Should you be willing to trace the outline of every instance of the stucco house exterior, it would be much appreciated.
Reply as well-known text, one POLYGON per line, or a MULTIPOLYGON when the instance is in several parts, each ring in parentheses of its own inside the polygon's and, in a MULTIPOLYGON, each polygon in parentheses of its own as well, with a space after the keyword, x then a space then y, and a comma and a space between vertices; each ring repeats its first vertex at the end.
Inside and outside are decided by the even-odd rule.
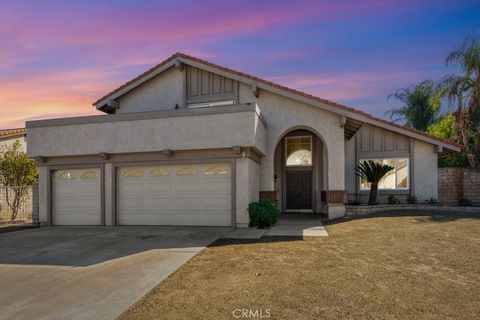
POLYGON ((106 115, 32 121, 27 122, 28 155, 35 157, 40 171, 39 194, 39 221, 45 225, 193 225, 247 227, 249 222, 247 207, 250 202, 258 200, 261 194, 275 200, 283 212, 316 212, 334 218, 344 216, 347 195, 361 201, 368 193, 368 186, 355 176, 354 167, 363 159, 377 159, 393 165, 395 169, 380 185, 380 195, 394 194, 403 202, 408 195, 415 195, 420 201, 437 197, 437 157, 443 153, 460 151, 460 145, 374 117, 370 114, 329 101, 177 52, 168 59, 99 99, 93 105, 106 115))
POLYGON ((16 128, 14 129, 1 129, 0 132, 0 152, 4 151, 12 145, 17 141, 20 143, 21 149, 21 150, 25 152, 26 150, 26 132, 27 132, 26 128, 16 128))

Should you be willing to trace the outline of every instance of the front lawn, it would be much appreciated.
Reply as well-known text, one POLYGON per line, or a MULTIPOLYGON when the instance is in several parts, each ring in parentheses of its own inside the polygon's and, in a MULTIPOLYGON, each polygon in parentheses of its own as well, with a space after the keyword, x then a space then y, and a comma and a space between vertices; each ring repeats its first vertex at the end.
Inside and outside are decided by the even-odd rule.
POLYGON ((222 240, 203 251, 178 270, 122 315, 120 319, 236 319, 232 313, 235 309, 248 309, 261 311, 265 319, 268 310, 272 319, 340 319, 351 318, 388 319, 476 319, 480 313, 480 216, 469 215, 433 213, 433 216, 397 215, 355 219, 327 225, 329 237, 301 239, 283 238, 265 238, 260 241, 244 241, 222 240))

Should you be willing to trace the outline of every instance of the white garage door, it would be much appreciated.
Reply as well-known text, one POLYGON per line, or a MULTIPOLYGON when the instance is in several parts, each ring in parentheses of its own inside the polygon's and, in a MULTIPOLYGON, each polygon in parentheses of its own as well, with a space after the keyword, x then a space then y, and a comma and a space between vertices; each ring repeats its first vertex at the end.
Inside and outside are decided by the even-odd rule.
POLYGON ((54 172, 54 225, 101 225, 101 190, 100 186, 101 182, 100 169, 83 169, 59 170, 54 172))
POLYGON ((229 164, 201 164, 199 165, 180 165, 158 166, 126 167, 120 169, 118 173, 118 198, 119 224, 124 225, 187 225, 210 226, 231 226, 231 169, 229 164))

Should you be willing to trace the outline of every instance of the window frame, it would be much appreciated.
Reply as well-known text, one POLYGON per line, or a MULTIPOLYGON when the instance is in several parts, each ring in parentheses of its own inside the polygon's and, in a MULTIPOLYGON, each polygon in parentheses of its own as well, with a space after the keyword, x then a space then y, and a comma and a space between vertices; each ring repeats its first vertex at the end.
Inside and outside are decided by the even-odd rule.
POLYGON ((299 135, 297 136, 289 136, 285 137, 285 149, 284 166, 287 167, 313 167, 313 139, 312 135, 299 135), (298 139, 300 138, 308 138, 310 143, 311 160, 311 164, 302 165, 304 164, 293 165, 289 165, 287 164, 288 156, 288 140, 294 139, 298 139))
MULTIPOLYGON (((410 177, 411 179, 410 168, 410 158, 408 157, 386 157, 384 158, 367 158, 359 159, 358 164, 364 161, 374 160, 394 160, 395 162, 395 188, 382 188, 379 184, 378 189, 380 191, 409 191, 410 189, 411 184, 410 177), (397 175, 398 171, 397 168, 397 164, 399 160, 406 160, 407 162, 407 187, 403 188, 404 187, 397 187, 397 175)), ((370 188, 363 188, 362 185, 362 179, 359 175, 358 180, 359 178, 359 186, 358 184, 359 191, 370 191, 370 188)))
POLYGON ((226 106, 235 105, 236 101, 237 100, 231 99, 227 100, 221 100, 208 102, 192 103, 187 104, 187 108, 189 109, 204 108, 211 107, 215 107, 226 106))

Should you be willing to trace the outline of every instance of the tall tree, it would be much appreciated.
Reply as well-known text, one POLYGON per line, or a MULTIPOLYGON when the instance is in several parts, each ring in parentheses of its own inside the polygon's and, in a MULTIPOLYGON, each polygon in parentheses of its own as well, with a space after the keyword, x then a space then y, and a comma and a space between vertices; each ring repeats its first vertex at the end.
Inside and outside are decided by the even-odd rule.
POLYGON ((428 126, 435 122, 438 116, 440 108, 440 101, 438 87, 432 80, 427 80, 415 85, 400 89, 388 96, 388 100, 393 98, 402 102, 403 106, 388 111, 384 114, 389 116, 395 122, 403 120, 408 127, 412 127, 424 131, 426 130, 428 126), (394 119, 397 115, 399 118, 394 119))
MULTIPOLYGON (((440 117, 436 122, 429 126, 426 132, 433 135, 446 139, 453 140, 454 138, 453 127, 454 129, 453 116, 451 112, 440 117)), ((438 167, 466 167, 470 166, 467 154, 465 150, 460 151, 462 152, 454 153, 444 154, 438 157, 438 167)))
POLYGON ((446 59, 447 65, 456 64, 459 66, 462 73, 458 76, 452 76, 448 77, 443 85, 444 95, 448 97, 451 101, 455 98, 457 107, 453 115, 453 131, 455 140, 465 145, 469 163, 471 167, 480 167, 480 47, 476 38, 472 37, 467 37, 458 49, 450 53, 446 59))
POLYGON ((0 184, 6 187, 5 189, 6 201, 12 211, 11 220, 15 221, 17 216, 18 210, 21 204, 28 194, 29 186, 38 182, 38 171, 33 159, 29 158, 21 148, 21 144, 17 141, 4 150, 0 150, 0 184))

